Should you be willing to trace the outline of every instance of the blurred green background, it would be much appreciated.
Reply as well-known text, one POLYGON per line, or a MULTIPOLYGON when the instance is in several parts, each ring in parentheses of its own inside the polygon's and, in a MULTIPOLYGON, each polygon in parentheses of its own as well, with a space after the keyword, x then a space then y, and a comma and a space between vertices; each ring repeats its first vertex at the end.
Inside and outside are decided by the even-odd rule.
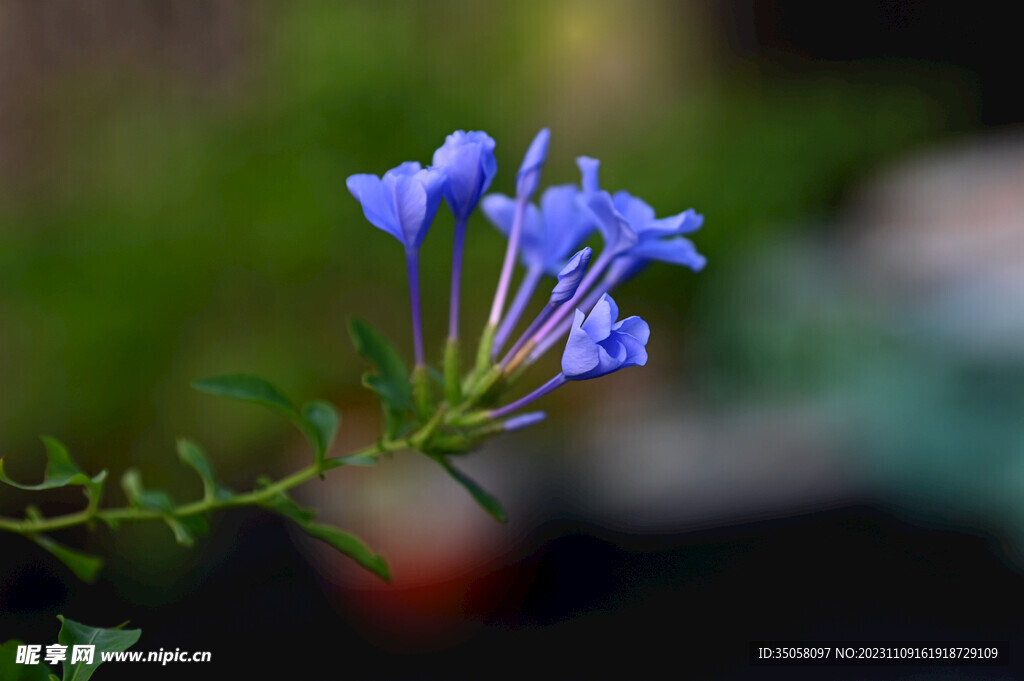
MULTIPOLYGON (((606 186, 627 187, 666 214, 694 206, 708 218, 696 241, 712 263, 701 277, 658 266, 629 288, 629 297, 657 300, 647 308, 660 338, 700 334, 704 325, 689 305, 695 287, 738 274, 745 255, 828 210, 846 184, 886 158, 968 121, 971 102, 954 99, 967 77, 953 69, 920 71, 910 83, 871 65, 796 78, 761 79, 754 65, 726 60, 705 8, 667 3, 514 3, 500 7, 473 3, 300 3, 166 7, 171 25, 144 23, 132 39, 111 35, 51 49, 62 53, 7 77, 10 118, 0 211, 0 310, 2 321, 0 441, 13 471, 28 475, 38 467, 38 433, 60 436, 90 468, 148 464, 155 483, 172 484, 171 443, 181 433, 195 436, 236 470, 255 470, 290 437, 280 425, 192 394, 187 385, 197 377, 241 370, 270 377, 292 395, 327 395, 342 403, 367 400, 357 384, 362 367, 348 343, 344 322, 350 314, 370 319, 402 344, 409 345, 404 276, 399 248, 365 222, 343 184, 349 173, 383 171, 407 159, 426 161, 452 129, 484 129, 498 141, 499 173, 493 189, 508 192, 522 152, 538 127, 551 126, 553 139, 545 182, 575 181, 574 157, 585 153, 602 159, 606 186)), ((468 245, 464 334, 475 338, 492 292, 504 240, 477 215, 468 245)), ((445 324, 450 217, 442 210, 425 249, 426 330, 436 355, 445 324)), ((147 11, 126 11, 124 30, 147 11)))
MULTIPOLYGON (((665 537, 703 524, 856 499, 922 522, 969 529, 1013 548, 1024 534, 1021 355, 989 349, 986 321, 1018 320, 1013 278, 974 299, 955 302, 1002 259, 1007 275, 1018 270, 1018 182, 1000 185, 1023 156, 1002 157, 1002 141, 928 192, 891 168, 943 169, 932 153, 1016 128, 1021 107, 993 87, 1014 63, 998 50, 1009 24, 971 14, 962 25, 921 3, 850 3, 825 10, 813 3, 564 1, 556 2, 40 2, 5 0, 0 5, 0 449, 12 478, 37 480, 44 462, 40 433, 61 438, 87 470, 141 468, 147 483, 188 499, 200 486, 174 456, 174 438, 188 435, 206 446, 223 479, 244 490, 261 474, 292 471, 302 442, 282 421, 189 390, 195 378, 240 371, 265 376, 297 399, 325 396, 344 413, 340 449, 360 447, 375 436, 378 415, 372 397, 358 385, 364 366, 347 340, 347 317, 370 319, 410 355, 406 281, 399 245, 366 222, 343 182, 350 173, 380 173, 408 159, 426 162, 453 129, 483 129, 496 139, 499 171, 491 190, 510 193, 523 150, 541 126, 553 131, 543 184, 577 181, 576 155, 599 157, 604 187, 629 189, 667 216, 693 206, 707 218, 694 240, 710 264, 700 275, 658 264, 615 295, 624 314, 641 314, 653 326, 650 366, 590 390, 572 385, 549 398, 550 421, 499 450, 522 459, 492 457, 492 483, 528 459, 548 458, 550 468, 533 468, 523 536, 529 536, 562 495, 544 485, 563 457, 585 461, 597 444, 582 437, 622 413, 645 416, 620 428, 622 451, 654 451, 713 480, 704 493, 728 501, 711 513, 649 505, 635 516, 570 511, 631 534, 649 512, 665 537), (840 462, 786 498, 750 510, 715 457, 737 437, 740 465, 765 490, 793 477, 789 461, 760 453, 765 434, 742 435, 751 414, 787 433, 821 432, 806 461, 840 462), (920 210, 945 195, 955 210, 970 176, 990 178, 967 197, 961 231, 914 232, 907 225, 941 223, 920 210), (968 244, 938 276, 916 257, 959 238, 968 244), (1004 242, 977 237, 992 205, 1005 206, 1004 242), (693 423, 717 436, 659 430, 693 423)), ((208 547, 197 554, 174 547, 164 527, 129 528, 120 539, 81 533, 72 540, 112 561, 105 593, 150 606, 183 598, 232 553, 238 525, 216 526, 208 547)), ((463 337, 475 339, 488 310, 505 241, 479 214, 471 220, 464 277, 463 337)), ((446 326, 451 218, 443 207, 424 246, 423 286, 428 353, 438 358, 446 326)), ((8 561, 60 570, 33 545, 4 537, 8 561)), ((20 623, 83 595, 71 584, 68 598, 22 604, 20 623)), ((17 516, 30 497, 4 488, 0 513, 17 516)), ((553 355, 523 380, 538 383, 555 370, 553 355)), ((462 491, 445 487, 430 502, 443 506, 462 491)), ((53 510, 78 505, 77 497, 56 495, 53 510)), ((386 518, 394 527, 417 508, 386 518)), ((580 498, 599 497, 583 480, 580 498)))

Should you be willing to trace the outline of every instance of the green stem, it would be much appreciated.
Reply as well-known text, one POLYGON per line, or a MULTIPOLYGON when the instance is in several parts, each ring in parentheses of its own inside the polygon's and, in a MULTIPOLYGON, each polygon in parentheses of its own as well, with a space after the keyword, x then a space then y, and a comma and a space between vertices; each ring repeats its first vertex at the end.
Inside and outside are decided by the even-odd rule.
MULTIPOLYGON (((111 522, 161 520, 167 515, 161 511, 131 506, 99 510, 90 506, 82 511, 49 518, 19 520, 8 518, 0 518, 0 530, 28 536, 70 528, 87 523, 96 518, 111 522)), ((338 466, 330 463, 340 459, 330 458, 319 464, 314 463, 266 487, 226 499, 205 499, 189 503, 175 508, 171 515, 175 517, 184 517, 232 508, 263 504, 279 493, 289 490, 317 476, 322 472, 338 466)), ((409 438, 395 441, 378 443, 349 455, 344 459, 371 457, 378 454, 410 448, 409 438)))
POLYGON ((429 419, 433 413, 434 407, 431 391, 430 380, 427 367, 419 363, 414 369, 412 375, 413 398, 417 415, 421 421, 425 421, 429 419))
POLYGON ((449 405, 453 406, 458 405, 462 398, 462 389, 459 373, 459 344, 457 339, 453 338, 449 338, 445 348, 444 360, 445 398, 449 405))
POLYGON ((490 356, 496 330, 496 326, 488 324, 482 333, 478 346, 476 363, 474 368, 463 385, 463 392, 468 393, 472 391, 476 383, 491 367, 493 363, 490 356))

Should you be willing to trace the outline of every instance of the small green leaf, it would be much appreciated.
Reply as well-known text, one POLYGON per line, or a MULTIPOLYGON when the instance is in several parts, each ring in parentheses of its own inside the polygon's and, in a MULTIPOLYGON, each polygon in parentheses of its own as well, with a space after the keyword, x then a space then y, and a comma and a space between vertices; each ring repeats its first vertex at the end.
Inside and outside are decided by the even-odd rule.
MULTIPOLYGON (((390 576, 386 562, 382 556, 375 554, 360 540, 354 536, 331 526, 312 522, 316 515, 315 511, 301 507, 284 492, 277 492, 269 500, 264 502, 263 506, 293 521, 308 534, 327 543, 339 551, 352 558, 358 563, 376 574, 386 581, 390 581, 390 576)), ((258 487, 264 488, 272 482, 264 477, 257 481, 258 487)))
POLYGON ((204 489, 204 498, 211 501, 216 495, 216 484, 212 467, 203 452, 197 444, 185 438, 177 440, 177 452, 180 460, 197 472, 202 481, 204 489))
POLYGON ((146 490, 142 484, 140 472, 136 469, 130 469, 122 476, 122 486, 130 503, 139 508, 159 512, 163 519, 171 529, 178 544, 187 547, 194 546, 194 533, 205 532, 206 528, 206 521, 199 516, 175 516, 176 507, 174 501, 168 493, 157 490, 146 490))
POLYGON ((130 503, 140 508, 157 511, 164 513, 171 513, 175 506, 171 497, 165 492, 153 490, 146 490, 142 484, 141 475, 137 469, 129 469, 122 477, 122 486, 130 503))
POLYGON ((4 681, 48 681, 50 668, 41 662, 34 665, 28 665, 17 662, 17 649, 19 645, 26 645, 20 640, 10 640, 0 646, 0 678, 4 681))
POLYGON ((205 501, 220 500, 226 500, 231 498, 235 495, 231 490, 217 482, 212 466, 200 447, 195 442, 181 437, 177 443, 178 458, 184 463, 194 469, 201 479, 204 487, 204 497, 205 501))
POLYGON ((407 409, 410 404, 411 392, 402 388, 398 383, 390 381, 372 373, 365 373, 361 379, 362 385, 376 393, 384 404, 391 408, 401 411, 407 409))
POLYGON ((45 536, 37 535, 32 537, 35 542, 51 553, 63 563, 81 580, 88 583, 94 582, 104 562, 97 557, 68 548, 45 536))
MULTIPOLYGON (((273 385, 261 378, 249 375, 235 374, 194 381, 192 385, 197 389, 208 393, 266 406, 285 416, 296 426, 313 445, 317 460, 321 460, 326 449, 321 428, 325 423, 315 424, 298 411, 294 405, 273 385)), ((318 417, 325 418, 320 407, 316 408, 318 417)), ((323 401, 310 404, 327 405, 323 401)))
POLYGON ((359 564, 377 575, 385 581, 390 581, 390 575, 387 563, 383 556, 374 553, 359 539, 355 536, 328 525, 313 523, 301 524, 307 534, 323 541, 342 553, 349 556, 359 564))
POLYGON ((430 456, 438 462, 452 478, 467 490, 472 497, 484 510, 498 521, 503 523, 507 522, 507 515, 498 501, 464 473, 455 468, 442 456, 430 456))
POLYGON ((261 378, 255 376, 242 374, 234 374, 198 380, 193 382, 192 386, 201 391, 238 400, 256 403, 276 410, 288 417, 293 419, 298 417, 298 412, 292 403, 273 385, 261 378))
POLYGON ((349 324, 351 338, 358 353, 373 363, 379 372, 379 378, 389 385, 388 391, 393 390, 392 397, 403 403, 397 406, 408 407, 410 399, 409 373, 400 355, 385 337, 363 320, 352 318, 349 324))
MULTIPOLYGON (((269 500, 264 502, 263 506, 304 526, 313 520, 316 515, 315 511, 301 507, 289 496, 284 492, 276 492, 269 500)), ((261 486, 265 487, 270 481, 264 478, 260 480, 261 486)))
POLYGON ((58 636, 58 643, 68 647, 67 659, 62 663, 64 681, 88 681, 102 661, 102 653, 126 651, 138 641, 141 635, 141 630, 109 629, 90 627, 58 615, 58 619, 63 623, 58 636), (71 663, 73 647, 77 645, 95 645, 94 661, 88 665, 83 661, 71 663))
POLYGON ((336 409, 329 403, 317 400, 306 404, 302 409, 302 416, 312 427, 315 438, 312 442, 316 455, 317 464, 322 463, 333 441, 339 427, 340 417, 336 409))
POLYGON ((362 378, 363 385, 377 394, 384 410, 386 434, 390 438, 396 437, 405 422, 405 412, 412 408, 412 393, 408 370, 401 357, 385 337, 364 321, 354 318, 349 323, 351 338, 358 353, 373 363, 377 370, 378 374, 366 373, 362 378))
POLYGON ((17 488, 30 491, 38 491, 52 489, 70 485, 94 486, 102 484, 107 472, 103 471, 96 476, 91 478, 73 461, 64 445, 55 439, 45 436, 41 438, 47 450, 48 461, 43 481, 37 485, 25 485, 14 482, 5 473, 3 467, 3 459, 0 459, 0 481, 17 488))
POLYGON ((194 536, 200 534, 205 534, 208 530, 208 524, 205 518, 200 515, 177 516, 171 515, 167 515, 163 518, 172 531, 178 544, 185 547, 193 547, 195 542, 194 536))

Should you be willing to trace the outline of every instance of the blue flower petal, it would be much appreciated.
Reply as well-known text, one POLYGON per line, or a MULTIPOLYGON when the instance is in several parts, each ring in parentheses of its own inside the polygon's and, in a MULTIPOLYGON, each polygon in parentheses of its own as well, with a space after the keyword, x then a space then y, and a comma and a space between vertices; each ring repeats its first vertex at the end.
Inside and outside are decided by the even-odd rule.
POLYGON ((477 131, 467 133, 460 130, 448 136, 444 145, 436 150, 433 157, 433 166, 445 169, 448 180, 445 196, 454 214, 459 217, 465 218, 474 210, 482 194, 489 188, 497 168, 493 152, 495 145, 494 140, 485 133, 477 131))
POLYGON ((616 211, 610 195, 604 191, 585 194, 584 203, 592 214, 604 238, 607 252, 609 257, 621 254, 628 250, 636 244, 638 240, 637 234, 621 214, 616 211))
POLYGON ((643 241, 629 250, 628 256, 652 260, 657 260, 673 264, 686 266, 695 271, 700 271, 706 264, 706 258, 697 252, 696 248, 690 240, 684 237, 663 240, 655 239, 643 241))
POLYGON ((416 249, 425 234, 425 230, 421 229, 426 219, 428 198, 423 184, 417 181, 415 175, 396 176, 393 189, 398 213, 399 224, 403 234, 403 241, 409 248, 416 249))
POLYGON ((613 203, 615 208, 638 234, 650 225, 655 219, 655 211, 651 206, 641 199, 633 196, 625 191, 618 191, 613 197, 613 203))
POLYGON ((385 178, 392 177, 410 176, 414 175, 422 169, 420 162, 409 161, 411 162, 405 162, 385 173, 385 178))
POLYGON ((643 366, 647 363, 648 355, 644 344, 632 336, 625 334, 616 336, 616 339, 621 343, 625 353, 619 368, 623 368, 631 366, 643 366))
POLYGON ((577 163, 582 175, 581 185, 584 192, 596 192, 600 191, 599 178, 599 172, 600 161, 586 156, 581 156, 577 158, 577 163))
POLYGON ((591 311, 582 326, 592 340, 596 342, 602 341, 609 337, 613 324, 616 320, 617 308, 610 296, 604 294, 591 311))
POLYGON ((613 372, 622 367, 627 357, 627 350, 618 338, 610 337, 598 344, 599 363, 597 369, 591 371, 589 377, 593 378, 605 375, 613 372))
POLYGON ((426 235, 439 207, 443 192, 447 182, 447 176, 443 169, 433 168, 428 168, 416 173, 415 178, 423 187, 426 195, 425 222, 420 226, 418 238, 416 244, 417 248, 426 235))
POLYGON ((549 304, 558 305, 570 300, 574 296, 590 262, 593 252, 591 248, 586 247, 574 255, 562 270, 557 274, 558 282, 551 293, 549 304))
POLYGON ((612 327, 613 331, 630 336, 644 345, 648 342, 650 334, 649 324, 638 316, 632 316, 618 322, 612 327))
POLYGON ((577 249, 596 227, 589 211, 583 210, 579 203, 580 192, 576 186, 570 184, 547 188, 541 198, 541 211, 544 227, 544 267, 551 274, 556 274, 564 265, 567 257, 577 249))
POLYGON ((484 214, 491 223, 507 237, 511 230, 516 208, 516 200, 503 194, 489 194, 482 199, 481 208, 484 214))
POLYGON ((539 183, 540 173, 546 159, 550 134, 548 129, 544 128, 536 136, 529 147, 516 177, 516 194, 520 197, 530 197, 536 190, 539 183))
POLYGON ((347 177, 346 184, 348 189, 355 199, 360 202, 366 219, 376 227, 391 234, 404 243, 405 237, 400 228, 393 201, 385 191, 382 181, 378 176, 370 174, 358 174, 347 177))
POLYGON ((601 376, 625 367, 645 365, 648 358, 646 346, 650 333, 648 324, 636 316, 615 322, 618 310, 613 299, 605 293, 587 317, 577 309, 562 361, 563 376, 570 380, 584 380, 601 376))
POLYGON ((662 236, 672 236, 691 233, 699 230, 703 223, 704 219, 703 215, 697 213, 691 208, 677 215, 654 220, 643 229, 644 233, 656 233, 662 236))
POLYGON ((581 311, 576 310, 566 347, 562 357, 562 373, 569 379, 581 376, 597 367, 599 363, 599 357, 598 346, 582 328, 585 316, 581 311))

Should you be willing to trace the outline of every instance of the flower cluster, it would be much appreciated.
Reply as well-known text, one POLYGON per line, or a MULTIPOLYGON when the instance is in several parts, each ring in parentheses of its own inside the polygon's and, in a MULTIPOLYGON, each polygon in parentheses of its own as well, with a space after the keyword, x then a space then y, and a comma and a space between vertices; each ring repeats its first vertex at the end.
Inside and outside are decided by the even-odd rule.
POLYGON ((491 424, 480 432, 523 427, 544 418, 539 412, 504 418, 566 382, 596 378, 629 366, 643 366, 647 360, 648 324, 635 315, 619 320, 618 306, 608 293, 658 260, 700 271, 706 263, 687 236, 701 227, 704 218, 691 209, 660 219, 648 204, 624 190, 611 194, 600 187, 597 159, 579 156, 580 183, 548 187, 534 204, 549 146, 549 131, 545 128, 532 140, 516 177, 514 196, 492 194, 485 196, 497 171, 494 140, 482 131, 455 131, 433 155, 433 166, 424 169, 416 162, 406 162, 382 175, 352 175, 346 184, 372 224, 396 237, 405 248, 410 290, 416 367, 412 377, 421 421, 447 411, 439 423, 455 429, 491 424), (455 219, 448 339, 444 359, 444 400, 438 412, 431 393, 423 348, 418 276, 418 251, 443 198, 455 219), (459 374, 459 306, 462 257, 468 221, 478 204, 489 221, 509 239, 488 320, 478 348, 476 365, 466 378, 459 374), (559 373, 533 392, 504 406, 471 412, 480 404, 495 402, 514 376, 567 336, 559 373), (512 339, 532 298, 546 276, 556 279, 545 306, 502 356, 502 350, 512 339), (506 305, 517 260, 525 270, 510 304, 506 305), (592 263, 593 250, 584 244, 598 232, 604 245, 592 263))
POLYGON ((37 507, 29 507, 24 518, 0 517, 0 531, 20 534, 52 553, 84 581, 94 580, 103 562, 99 558, 64 547, 49 536, 53 532, 102 520, 113 529, 126 520, 165 522, 180 545, 191 547, 212 513, 253 505, 281 514, 313 538, 320 539, 387 581, 390 575, 386 560, 351 534, 314 520, 315 511, 298 506, 287 491, 338 467, 373 465, 380 456, 410 448, 433 459, 499 522, 507 518, 499 502, 449 461, 491 435, 530 426, 546 418, 543 412, 514 413, 566 382, 587 380, 647 362, 648 323, 635 316, 622 319, 609 291, 656 260, 700 270, 705 262, 685 235, 701 227, 702 217, 691 210, 660 220, 645 202, 625 192, 610 194, 599 187, 597 160, 580 156, 581 183, 548 188, 534 204, 549 144, 549 132, 543 129, 531 143, 516 177, 514 196, 486 195, 497 171, 494 140, 484 132, 454 132, 434 154, 431 168, 408 161, 380 175, 350 175, 346 183, 370 223, 402 243, 409 277, 415 366, 410 374, 401 356, 382 335, 361 320, 351 320, 350 329, 357 351, 377 367, 363 377, 363 384, 378 395, 385 415, 385 433, 372 444, 346 456, 329 455, 341 419, 336 409, 323 399, 297 406, 269 382, 248 374, 231 374, 200 380, 192 385, 203 392, 267 407, 292 422, 311 444, 313 463, 277 481, 261 477, 253 490, 241 493, 221 484, 200 445, 184 438, 178 441, 178 456, 202 479, 203 497, 180 505, 165 491, 144 487, 140 472, 130 468, 120 479, 128 504, 123 507, 101 507, 108 471, 89 476, 58 440, 43 438, 49 461, 41 484, 20 484, 7 476, 0 458, 0 483, 31 492, 81 486, 87 501, 85 509, 46 518, 37 507), (476 365, 463 377, 459 365, 459 305, 462 256, 469 219, 477 205, 508 241, 489 317, 478 346, 476 365), (442 373, 426 365, 419 296, 419 251, 443 200, 455 216, 449 326, 442 373), (567 337, 559 373, 528 395, 499 407, 503 390, 550 347, 567 337), (544 306, 502 355, 503 347, 512 340, 524 312, 545 276, 556 278, 544 306), (506 302, 517 261, 526 269, 510 305, 506 302), (585 244, 599 232, 604 244, 598 253, 585 244))

